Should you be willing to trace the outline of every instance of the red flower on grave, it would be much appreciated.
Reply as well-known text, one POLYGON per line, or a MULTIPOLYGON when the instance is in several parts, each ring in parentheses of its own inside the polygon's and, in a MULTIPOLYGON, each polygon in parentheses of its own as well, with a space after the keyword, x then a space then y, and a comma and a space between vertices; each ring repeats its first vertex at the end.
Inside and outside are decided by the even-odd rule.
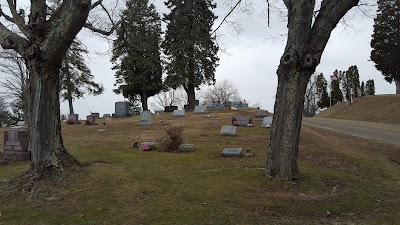
POLYGON ((73 120, 72 119, 68 119, 67 122, 69 124, 73 124, 73 120))

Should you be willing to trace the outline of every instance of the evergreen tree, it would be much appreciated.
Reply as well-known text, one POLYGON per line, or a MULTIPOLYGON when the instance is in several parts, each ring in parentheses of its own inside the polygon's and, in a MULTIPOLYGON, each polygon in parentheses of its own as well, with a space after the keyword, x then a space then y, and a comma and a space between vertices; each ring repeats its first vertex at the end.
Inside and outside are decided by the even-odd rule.
POLYGON ((318 107, 321 108, 325 108, 330 106, 330 101, 329 96, 327 90, 327 81, 324 77, 322 73, 318 75, 316 79, 316 92, 319 100, 318 103, 318 107))
POLYGON ((367 81, 366 84, 366 94, 369 95, 375 95, 375 88, 374 81, 375 80, 371 79, 367 81))
POLYGON ((346 73, 346 74, 349 78, 348 79, 350 82, 350 87, 353 91, 353 94, 354 98, 360 97, 358 95, 358 91, 360 88, 359 74, 358 69, 356 65, 353 66, 350 66, 346 73))
POLYGON ((343 94, 340 88, 340 78, 339 71, 337 70, 335 70, 333 74, 333 77, 334 75, 335 79, 331 80, 331 92, 330 90, 331 96, 331 105, 335 105, 336 103, 344 101, 343 100, 343 94))
POLYGON ((71 114, 75 113, 74 112, 73 105, 73 99, 77 98, 81 98, 87 92, 94 95, 98 95, 103 93, 104 89, 102 85, 95 82, 90 70, 85 63, 83 55, 89 52, 83 47, 82 43, 75 39, 68 50, 63 60, 60 71, 60 86, 61 84, 60 93, 61 97, 62 95, 63 100, 67 100, 69 104, 69 109, 71 114))
POLYGON ((374 31, 372 36, 371 45, 372 49, 371 54, 371 60, 375 62, 375 67, 382 72, 384 79, 390 83, 395 82, 396 86, 396 94, 400 94, 400 19, 400 0, 378 0, 378 6, 377 17, 375 18, 374 31))
POLYGON ((169 15, 164 15, 165 19, 168 23, 165 39, 162 45, 165 54, 167 58, 167 73, 166 82, 170 87, 175 88, 183 85, 188 97, 189 110, 193 110, 195 105, 195 88, 197 88, 202 84, 215 84, 215 70, 219 58, 217 57, 218 47, 215 42, 215 37, 211 37, 211 30, 215 19, 217 18, 211 10, 215 8, 217 4, 213 4, 211 0, 193 0, 189 1, 175 0, 167 0, 166 5, 171 11, 169 15))
POLYGON ((361 86, 361 95, 364 96, 365 96, 365 86, 364 81, 362 81, 361 86))
POLYGON ((148 110, 148 106, 147 102, 148 98, 160 92, 163 88, 162 81, 162 65, 160 56, 161 28, 160 18, 153 4, 149 4, 148 0, 129 0, 126 4, 127 8, 123 12, 121 26, 117 30, 117 39, 113 42, 113 54, 112 61, 114 65, 113 69, 117 71, 115 75, 117 88, 113 90, 116 93, 122 93, 124 97, 128 98, 132 105, 136 105, 136 101, 141 100, 143 110, 148 110))

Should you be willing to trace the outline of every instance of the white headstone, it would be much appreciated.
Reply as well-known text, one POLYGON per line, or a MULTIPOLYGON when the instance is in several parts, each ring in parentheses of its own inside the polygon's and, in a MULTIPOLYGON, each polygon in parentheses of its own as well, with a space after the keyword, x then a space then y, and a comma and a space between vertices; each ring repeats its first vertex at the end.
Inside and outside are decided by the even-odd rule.
POLYGON ((139 124, 142 125, 150 125, 152 124, 151 117, 151 112, 149 111, 144 111, 140 112, 140 120, 139 124))
POLYGON ((221 134, 227 136, 236 136, 236 131, 237 127, 235 126, 231 126, 227 125, 229 126, 222 126, 221 129, 221 134))
POLYGON ((185 110, 174 110, 172 116, 175 117, 185 117, 185 110))
POLYGON ((273 117, 263 117, 263 125, 262 123, 261 127, 267 127, 267 128, 271 127, 272 123, 272 121, 273 117))

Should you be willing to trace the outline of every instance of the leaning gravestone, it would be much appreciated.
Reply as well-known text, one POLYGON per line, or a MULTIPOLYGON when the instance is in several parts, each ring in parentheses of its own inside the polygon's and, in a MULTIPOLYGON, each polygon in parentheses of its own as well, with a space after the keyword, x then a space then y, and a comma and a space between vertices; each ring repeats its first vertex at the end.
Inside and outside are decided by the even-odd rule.
POLYGON ((273 117, 265 117, 263 118, 263 122, 261 126, 262 127, 266 127, 268 128, 272 126, 272 121, 273 117))
POLYGON ((241 148, 224 148, 221 154, 221 156, 228 157, 242 157, 243 155, 243 149, 241 148))
POLYGON ((29 141, 28 132, 27 130, 22 128, 17 128, 19 129, 11 129, 7 131, 5 131, 4 136, 4 158, 8 160, 30 160, 30 152, 28 151, 29 141))
POLYGON ((207 106, 203 105, 197 105, 196 107, 195 105, 194 113, 205 113, 207 108, 207 106))
POLYGON ((151 112, 149 111, 144 111, 140 112, 140 120, 139 124, 142 125, 150 125, 152 124, 151 117, 151 112))
POLYGON ((115 103, 115 114, 113 114, 113 117, 120 118, 126 117, 130 116, 129 111, 129 102, 121 101, 115 103))
POLYGON ((232 126, 228 125, 227 126, 223 126, 221 127, 221 131, 220 133, 225 136, 236 136, 236 131, 237 127, 236 126, 232 126))
POLYGON ((232 120, 232 125, 237 126, 245 127, 252 123, 251 118, 248 116, 234 116, 232 120))
POLYGON ((261 118, 269 116, 268 115, 268 111, 266 110, 257 110, 255 114, 256 119, 257 118, 261 118))
POLYGON ((193 152, 195 148, 195 145, 193 144, 182 144, 178 147, 178 151, 181 152, 193 152))
POLYGON ((185 117, 185 110, 174 110, 172 116, 175 117, 185 117))

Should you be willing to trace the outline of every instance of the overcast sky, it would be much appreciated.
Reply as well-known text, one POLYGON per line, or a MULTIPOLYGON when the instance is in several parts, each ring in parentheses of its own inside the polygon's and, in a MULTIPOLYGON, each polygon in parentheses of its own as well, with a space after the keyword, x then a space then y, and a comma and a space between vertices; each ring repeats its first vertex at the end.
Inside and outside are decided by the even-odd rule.
MULTIPOLYGON (((240 96, 252 105, 259 103, 263 109, 273 111, 277 82, 276 71, 286 43, 284 38, 272 39, 286 32, 286 23, 275 8, 272 12, 270 28, 268 27, 266 18, 263 13, 266 8, 265 4, 260 4, 261 0, 254 0, 259 2, 253 6, 252 16, 237 10, 228 20, 237 21, 241 24, 242 32, 238 35, 231 26, 223 25, 218 32, 222 37, 218 39, 218 43, 225 51, 219 53, 220 58, 219 65, 216 70, 216 82, 226 79, 230 80, 239 88, 240 96)), ((333 32, 329 42, 322 56, 321 63, 317 68, 317 72, 322 72, 328 81, 330 76, 335 69, 346 70, 353 65, 357 65, 360 75, 360 82, 374 78, 377 94, 395 94, 395 86, 386 82, 381 74, 369 60, 370 50, 370 42, 373 26, 373 19, 363 16, 358 9, 353 9, 348 18, 349 27, 338 26, 333 32)), ((105 90, 104 94, 97 96, 87 96, 74 102, 75 111, 83 119, 91 112, 108 113, 114 113, 114 102, 124 100, 123 95, 116 95, 112 91, 115 80, 110 60, 111 56, 108 52, 110 43, 99 37, 89 36, 84 32, 79 36, 91 52, 89 64, 97 82, 103 83, 105 90), (96 52, 104 53, 106 54, 92 54, 96 52)), ((222 4, 223 0, 220 0, 215 12, 219 17, 215 24, 215 28, 229 11, 229 6, 222 4)), ((153 0, 160 11, 167 12, 161 0, 153 0)), ((65 101, 60 109, 62 114, 68 114, 68 105, 65 101)))

